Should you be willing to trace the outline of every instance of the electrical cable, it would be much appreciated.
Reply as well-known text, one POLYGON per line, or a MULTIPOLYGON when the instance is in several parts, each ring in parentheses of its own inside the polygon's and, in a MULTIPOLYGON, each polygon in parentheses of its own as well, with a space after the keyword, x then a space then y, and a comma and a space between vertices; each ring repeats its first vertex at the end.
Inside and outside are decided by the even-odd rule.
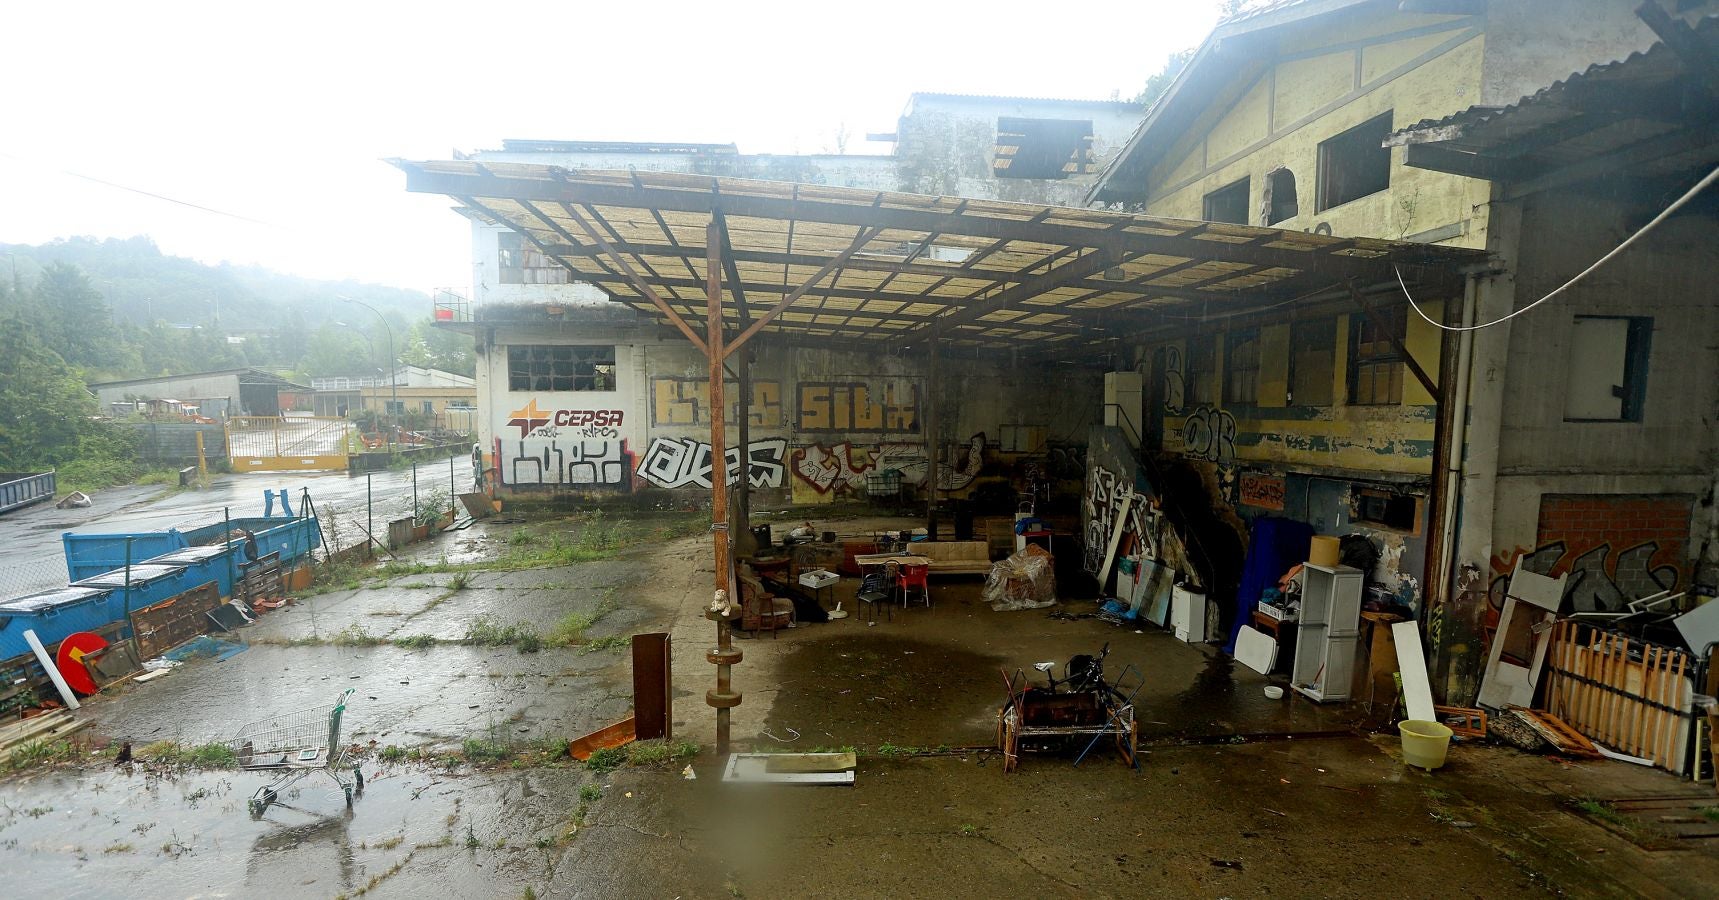
POLYGON ((283 228, 273 223, 167 196, 73 171, 58 168, 10 153, 0 152, 0 156, 27 164, 51 168, 63 175, 91 182, 97 184, 205 212, 271 228, 283 228))
POLYGON ((1408 289, 1399 268, 1393 263, 1393 268, 1402 291, 1415 313, 1426 322, 1442 330, 1457 332, 1475 331, 1502 323, 1532 309, 1563 292, 1614 258, 1636 241, 1656 227, 1708 187, 1719 180, 1719 168, 1715 168, 1663 211, 1631 235, 1615 248, 1557 288, 1525 306, 1489 322, 1467 326, 1450 326, 1436 321, 1424 313, 1408 289))

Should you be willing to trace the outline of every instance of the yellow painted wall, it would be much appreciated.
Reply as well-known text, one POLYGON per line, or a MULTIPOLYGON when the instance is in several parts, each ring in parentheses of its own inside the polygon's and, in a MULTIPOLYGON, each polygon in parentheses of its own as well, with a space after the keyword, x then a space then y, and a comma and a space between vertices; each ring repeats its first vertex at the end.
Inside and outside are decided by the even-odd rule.
POLYGON ((1148 213, 1178 218, 1201 218, 1205 194, 1246 177, 1250 182, 1250 224, 1256 224, 1267 172, 1285 165, 1295 174, 1299 215, 1275 225, 1296 230, 1329 230, 1338 235, 1401 238, 1456 224, 1462 233, 1441 243, 1478 248, 1485 246, 1485 206, 1490 192, 1486 182, 1402 166, 1403 148, 1394 148, 1390 189, 1320 212, 1316 211, 1318 144, 1349 128, 1390 110, 1393 130, 1459 111, 1480 102, 1483 35, 1472 18, 1408 16, 1390 10, 1327 30, 1283 50, 1285 58, 1270 69, 1230 107, 1213 109, 1149 175, 1148 213))
MULTIPOLYGON (((1287 405, 1292 345, 1287 317, 1259 326, 1261 346, 1257 401, 1251 404, 1223 403, 1223 336, 1216 337, 1216 378, 1212 404, 1197 404, 1188 396, 1161 411, 1163 427, 1162 449, 1221 464, 1256 463, 1430 476, 1436 408, 1420 383, 1405 368, 1403 404, 1391 406, 1361 406, 1348 404, 1347 368, 1350 330, 1355 313, 1336 313, 1336 337, 1332 372, 1333 404, 1323 407, 1287 405)), ((1440 331, 1411 314, 1404 345, 1426 371, 1437 376, 1440 331)), ((1189 337, 1144 346, 1139 359, 1152 361, 1159 347, 1174 347, 1172 358, 1186 362, 1189 337)), ((1148 378, 1165 379, 1167 384, 1185 383, 1184 374, 1151 371, 1148 378)), ((1422 308, 1436 321, 1443 313, 1442 302, 1422 303, 1422 308)), ((1191 340, 1213 341, 1214 336, 1208 332, 1191 340)))

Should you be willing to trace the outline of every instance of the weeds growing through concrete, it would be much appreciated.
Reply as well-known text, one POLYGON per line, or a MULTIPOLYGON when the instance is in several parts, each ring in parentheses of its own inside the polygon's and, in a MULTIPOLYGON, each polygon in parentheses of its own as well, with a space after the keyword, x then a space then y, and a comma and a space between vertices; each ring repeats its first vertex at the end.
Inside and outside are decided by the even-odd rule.
POLYGON ((78 755, 76 747, 69 740, 36 740, 23 743, 12 750, 5 761, 5 770, 9 772, 17 772, 41 766, 70 760, 78 755))
POLYGON ((148 744, 134 751, 133 759, 143 763, 176 768, 229 769, 237 767, 237 758, 231 747, 223 743, 211 743, 195 745, 182 745, 175 741, 165 740, 148 744))

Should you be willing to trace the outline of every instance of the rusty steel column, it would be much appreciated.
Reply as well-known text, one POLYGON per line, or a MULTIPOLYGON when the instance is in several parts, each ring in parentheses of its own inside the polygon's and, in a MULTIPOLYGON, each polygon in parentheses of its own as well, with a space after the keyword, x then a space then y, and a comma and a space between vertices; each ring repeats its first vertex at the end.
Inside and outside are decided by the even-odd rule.
MULTIPOLYGON (((709 360, 709 401, 711 413, 711 474, 714 580, 716 596, 726 595, 730 584, 730 538, 727 517, 726 405, 724 391, 725 336, 721 304, 721 231, 715 219, 707 227, 707 344, 709 360)), ((741 694, 732 687, 732 666, 741 661, 742 653, 733 647, 730 617, 714 614, 717 625, 717 647, 707 654, 707 660, 717 667, 716 687, 707 693, 706 702, 716 710, 716 753, 725 756, 729 751, 731 709, 741 703, 741 694)), ((731 597, 729 601, 737 607, 739 598, 731 597)))

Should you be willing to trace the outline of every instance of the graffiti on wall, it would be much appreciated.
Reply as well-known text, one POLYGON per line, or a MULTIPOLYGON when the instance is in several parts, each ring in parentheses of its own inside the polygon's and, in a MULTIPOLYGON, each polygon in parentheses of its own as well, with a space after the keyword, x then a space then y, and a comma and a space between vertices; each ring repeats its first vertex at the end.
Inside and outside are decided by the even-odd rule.
POLYGON ((1235 458, 1236 421, 1229 412, 1216 406, 1201 405, 1194 408, 1184 420, 1182 431, 1183 444, 1187 453, 1210 462, 1224 464, 1233 462, 1235 458))
MULTIPOLYGON (((1123 533, 1125 539, 1130 537, 1151 546, 1151 534, 1146 525, 1148 515, 1144 496, 1135 494, 1132 482, 1122 479, 1102 465, 1095 465, 1089 472, 1086 494, 1083 500, 1085 527, 1085 569, 1095 575, 1101 567, 1123 506, 1129 497, 1134 497, 1136 502, 1130 504, 1123 533)), ((1155 558, 1156 554, 1149 549, 1147 556, 1155 558)))
POLYGON ((796 404, 798 427, 800 431, 853 431, 910 433, 918 431, 918 386, 910 381, 900 380, 877 385, 862 381, 838 382, 800 382, 797 386, 796 404))
POLYGON ((1525 569, 1550 576, 1568 574, 1564 600, 1575 612, 1613 612, 1625 609, 1629 601, 1663 591, 1676 591, 1684 583, 1685 549, 1694 501, 1688 496, 1547 495, 1542 498, 1536 547, 1493 556, 1493 597, 1500 600, 1519 556, 1525 569))
MULTIPOLYGON (((681 426, 710 425, 709 382, 706 377, 652 376, 651 381, 651 407, 652 425, 681 426)), ((773 380, 753 380, 752 396, 748 411, 751 425, 766 427, 783 424, 781 382, 773 380)), ((733 422, 738 418, 737 382, 726 382, 725 392, 728 399, 728 421, 733 422)))
POLYGON ((1180 414, 1184 408, 1185 383, 1181 350, 1178 346, 1171 345, 1163 348, 1163 360, 1164 412, 1172 414, 1180 414))
POLYGON ((874 465, 872 452, 854 448, 851 444, 844 442, 831 447, 815 444, 807 447, 795 449, 792 454, 791 468, 795 476, 818 494, 841 493, 859 493, 863 491, 866 473, 876 470, 874 465))
POLYGON ((1242 474, 1239 480, 1239 491, 1241 503, 1263 509, 1274 510, 1283 510, 1285 506, 1286 479, 1282 476, 1250 471, 1242 474))
MULTIPOLYGON (((650 484, 663 488, 700 487, 711 488, 712 457, 710 444, 688 439, 659 438, 653 440, 637 468, 637 474, 650 484)), ((783 461, 788 442, 781 438, 753 440, 747 448, 747 473, 751 487, 782 487, 784 475, 783 461)), ((741 470, 741 452, 739 447, 729 447, 726 452, 727 482, 730 486, 737 485, 741 470)))
POLYGON ((496 454, 503 483, 514 486, 535 485, 552 485, 572 487, 627 487, 632 466, 632 456, 624 440, 589 439, 559 435, 529 437, 518 440, 496 439, 496 454))

